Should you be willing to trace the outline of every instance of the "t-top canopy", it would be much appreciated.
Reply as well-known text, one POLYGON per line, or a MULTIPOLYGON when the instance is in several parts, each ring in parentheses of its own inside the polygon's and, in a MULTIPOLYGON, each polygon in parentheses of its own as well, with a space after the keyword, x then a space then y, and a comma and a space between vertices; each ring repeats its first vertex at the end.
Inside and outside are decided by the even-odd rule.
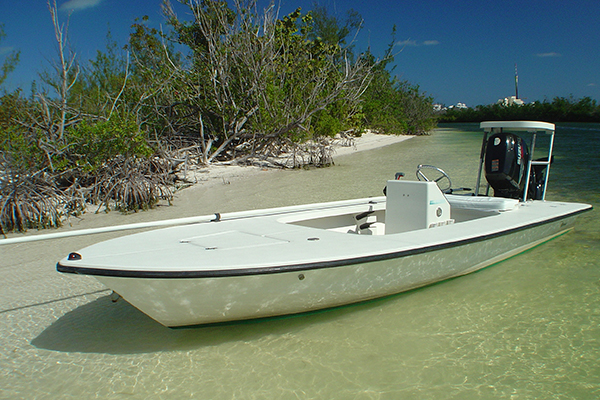
POLYGON ((497 128, 503 128, 520 131, 536 131, 540 130, 545 131, 555 131, 555 125, 551 123, 536 121, 490 121, 488 122, 481 122, 480 127, 481 128, 487 131, 497 128))

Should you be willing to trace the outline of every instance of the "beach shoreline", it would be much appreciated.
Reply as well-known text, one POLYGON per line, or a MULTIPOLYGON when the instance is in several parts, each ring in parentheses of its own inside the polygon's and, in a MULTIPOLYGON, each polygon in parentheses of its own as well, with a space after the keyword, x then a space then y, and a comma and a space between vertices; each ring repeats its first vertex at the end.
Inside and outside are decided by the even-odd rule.
MULTIPOLYGON (((206 167, 201 167, 190 170, 187 174, 186 179, 192 184, 184 190, 203 188, 215 184, 226 184, 238 178, 246 178, 250 176, 274 170, 278 170, 278 168, 247 165, 240 165, 228 163, 216 163, 206 167)), ((343 145, 341 141, 336 141, 332 143, 333 151, 333 158, 334 162, 340 157, 346 156, 360 152, 379 148, 394 144, 399 143, 414 137, 413 135, 390 135, 374 133, 369 131, 353 139, 351 145, 343 145)))

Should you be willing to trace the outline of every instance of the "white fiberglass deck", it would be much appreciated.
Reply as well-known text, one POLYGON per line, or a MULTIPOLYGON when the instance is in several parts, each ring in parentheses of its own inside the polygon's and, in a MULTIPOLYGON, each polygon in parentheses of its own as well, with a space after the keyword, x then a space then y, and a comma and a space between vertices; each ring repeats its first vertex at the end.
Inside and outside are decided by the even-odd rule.
POLYGON ((519 204, 509 211, 470 209, 458 206, 452 209, 454 224, 427 229, 420 229, 394 234, 385 234, 385 198, 372 198, 359 205, 334 207, 324 210, 300 212, 287 215, 277 215, 174 227, 127 236, 98 244, 79 251, 83 260, 62 260, 61 265, 93 270, 102 275, 110 275, 114 272, 121 276, 194 276, 239 274, 290 266, 310 266, 387 254, 445 245, 467 240, 474 240, 521 229, 554 219, 559 219, 584 210, 586 206, 572 203, 536 202, 519 204), (355 216, 368 211, 374 211, 361 221, 356 221, 355 216), (357 224, 372 223, 370 228, 357 231, 357 224))

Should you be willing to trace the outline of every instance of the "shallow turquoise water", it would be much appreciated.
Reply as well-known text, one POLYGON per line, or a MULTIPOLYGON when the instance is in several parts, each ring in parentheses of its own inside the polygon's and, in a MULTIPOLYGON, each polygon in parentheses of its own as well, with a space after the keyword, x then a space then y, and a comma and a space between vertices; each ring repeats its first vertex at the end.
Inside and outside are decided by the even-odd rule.
MULTIPOLYGON (((0 398, 136 398, 260 399, 264 398, 341 399, 588 399, 600 397, 600 218, 598 211, 600 204, 600 125, 560 125, 556 136, 555 163, 551 168, 549 199, 592 203, 596 209, 582 217, 575 230, 533 250, 474 274, 377 301, 301 316, 219 326, 171 330, 157 324, 123 301, 112 303, 106 291, 92 279, 59 275, 52 269, 57 259, 91 239, 59 243, 52 250, 39 244, 5 250, 24 253, 17 272, 0 259, 0 273, 6 272, 0 299, 0 398), (43 273, 30 273, 43 264, 43 273), (29 295, 10 296, 11 290, 29 295)), ((418 137, 396 145, 339 158, 334 168, 305 171, 279 171, 220 186, 202 196, 205 212, 253 208, 379 195, 385 180, 402 170, 412 180, 417 163, 437 164, 451 175, 455 186, 474 186, 481 134, 476 125, 448 125, 428 137, 418 137)))

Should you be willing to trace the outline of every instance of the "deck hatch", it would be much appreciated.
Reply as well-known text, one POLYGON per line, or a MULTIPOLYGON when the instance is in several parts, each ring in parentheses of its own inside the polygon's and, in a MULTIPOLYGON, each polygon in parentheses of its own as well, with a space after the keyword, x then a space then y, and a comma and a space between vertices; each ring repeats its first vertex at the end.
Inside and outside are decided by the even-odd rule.
POLYGON ((229 250, 267 246, 289 243, 289 241, 272 237, 240 231, 228 231, 212 234, 192 237, 180 240, 180 243, 189 244, 203 248, 206 250, 229 250))

